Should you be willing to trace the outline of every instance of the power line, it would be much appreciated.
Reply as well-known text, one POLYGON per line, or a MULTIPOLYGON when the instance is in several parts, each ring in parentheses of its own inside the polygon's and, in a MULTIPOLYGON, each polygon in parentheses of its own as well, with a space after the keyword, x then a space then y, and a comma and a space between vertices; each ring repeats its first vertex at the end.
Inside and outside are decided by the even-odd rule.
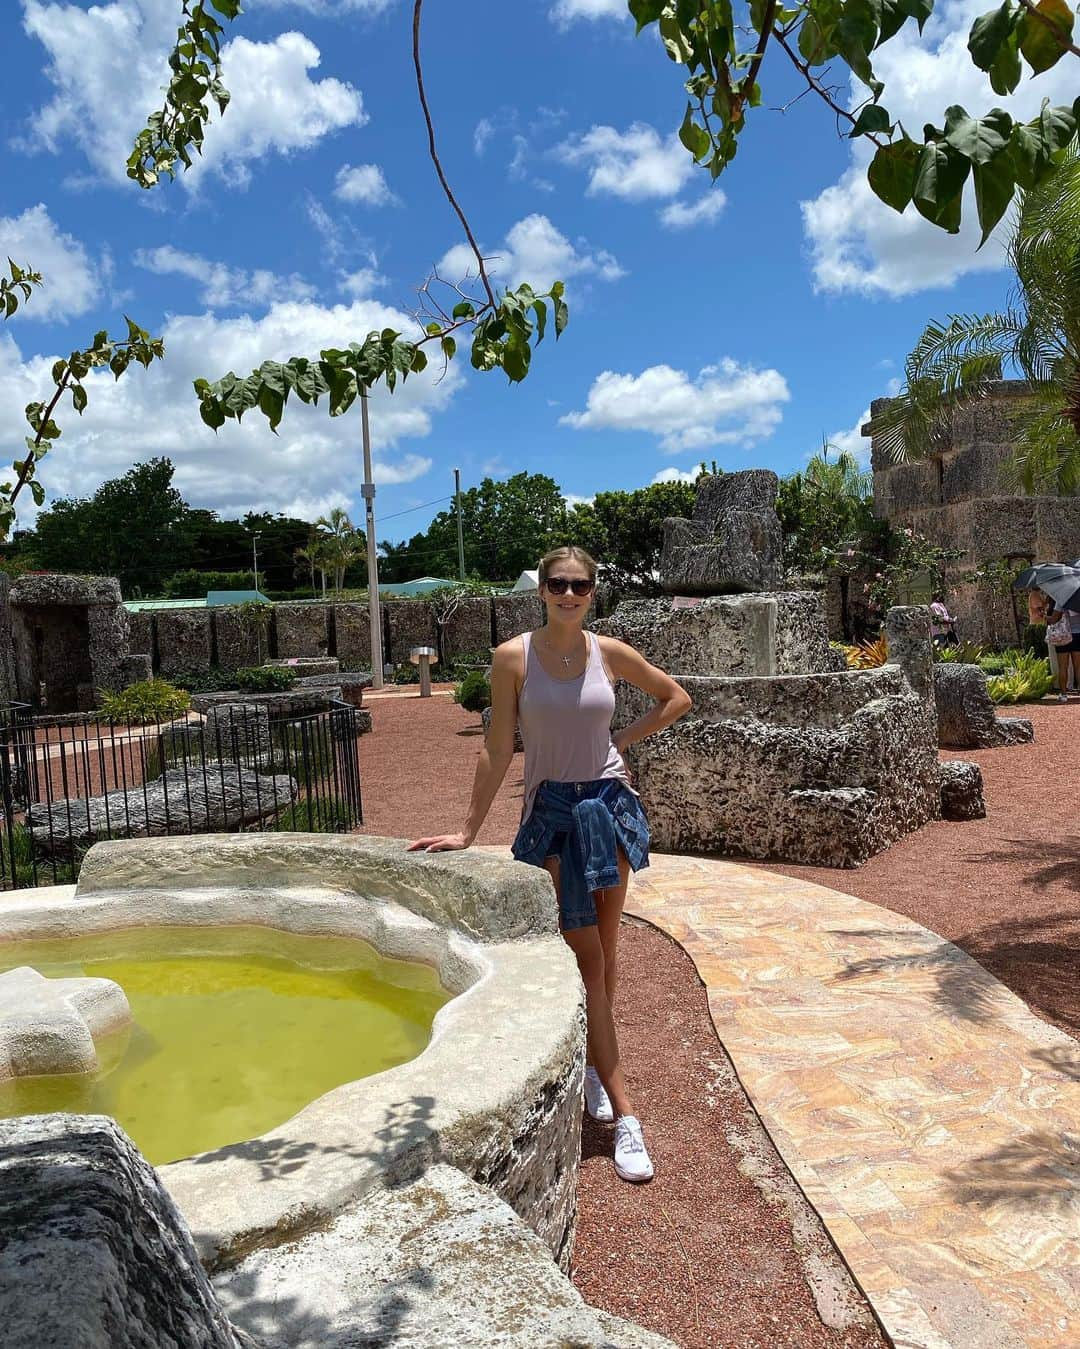
POLYGON ((384 523, 389 520, 423 509, 430 506, 452 500, 453 496, 446 496, 391 514, 381 516, 381 522, 384 523))

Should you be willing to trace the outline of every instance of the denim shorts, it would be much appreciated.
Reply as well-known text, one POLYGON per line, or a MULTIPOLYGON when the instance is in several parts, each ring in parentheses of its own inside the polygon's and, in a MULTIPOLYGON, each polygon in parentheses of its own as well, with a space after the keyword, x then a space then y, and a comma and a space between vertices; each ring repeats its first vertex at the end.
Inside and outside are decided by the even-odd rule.
POLYGON ((616 778, 577 783, 545 781, 540 784, 531 813, 522 824, 511 848, 515 859, 539 867, 551 856, 559 857, 559 926, 565 931, 597 924, 594 892, 619 884, 618 851, 620 846, 634 872, 648 866, 649 826, 637 795, 616 778))

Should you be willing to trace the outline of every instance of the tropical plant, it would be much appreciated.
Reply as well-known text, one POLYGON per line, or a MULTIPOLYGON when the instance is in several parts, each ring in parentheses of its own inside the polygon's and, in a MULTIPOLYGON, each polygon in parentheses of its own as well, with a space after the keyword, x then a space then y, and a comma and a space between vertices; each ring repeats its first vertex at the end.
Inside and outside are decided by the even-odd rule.
POLYGON ((938 661, 946 663, 971 664, 981 664, 986 655, 984 647, 973 642, 965 640, 952 646, 945 646, 935 649, 935 657, 938 661))
POLYGON ((992 700, 999 704, 1011 704, 1019 702, 1038 701, 1048 693, 1054 684, 1048 660, 1031 652, 1014 651, 1009 653, 1011 659, 1003 674, 987 678, 987 690, 992 700))
POLYGON ((155 678, 137 682, 118 692, 99 691, 100 716, 109 722, 125 725, 143 725, 168 721, 184 716, 192 702, 188 692, 161 678, 155 678))
POLYGON ((790 568, 806 571, 829 569, 841 549, 865 535, 872 527, 872 473, 862 467, 849 451, 838 451, 826 441, 802 471, 781 480, 776 503, 784 536, 785 560, 790 568))
POLYGON ((1023 649, 1038 653, 1046 650, 1046 623, 1037 623, 1027 625, 1022 633, 1021 645, 1023 649))
POLYGON ((985 397, 1006 366, 1014 369, 1028 382, 1029 394, 1017 400, 1011 414, 1015 452, 1010 475, 1028 491, 1050 487, 1066 495, 1080 490, 1080 153, 1073 143, 1058 174, 1023 194, 1012 224, 1008 253, 1016 279, 1012 300, 1002 312, 982 315, 962 314, 929 324, 905 363, 905 387, 871 423, 883 451, 898 461, 921 458, 946 446, 954 412, 985 397))
POLYGON ((234 672, 232 687, 245 692, 283 692, 293 687, 297 678, 294 672, 284 668, 272 666, 242 667, 234 672))
POLYGON ((888 659, 888 648, 886 638, 882 636, 877 638, 842 647, 848 667, 852 669, 871 669, 885 664, 888 659))
POLYGON ((351 563, 363 552, 364 546, 363 538, 354 527, 346 511, 339 507, 334 507, 327 516, 320 516, 316 522, 316 529, 321 532, 316 535, 316 557, 320 565, 326 565, 332 573, 335 593, 340 594, 344 581, 345 573, 351 563))

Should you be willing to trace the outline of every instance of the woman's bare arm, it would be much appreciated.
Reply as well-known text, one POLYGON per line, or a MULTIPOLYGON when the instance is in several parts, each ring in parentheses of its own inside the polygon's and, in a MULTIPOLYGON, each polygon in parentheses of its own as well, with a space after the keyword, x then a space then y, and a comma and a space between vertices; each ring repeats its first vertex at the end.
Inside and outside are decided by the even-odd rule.
POLYGON ((479 757, 466 822, 460 833, 426 837, 411 843, 408 850, 442 851, 466 848, 474 841, 497 793, 512 759, 517 716, 517 702, 519 682, 523 664, 520 641, 515 638, 497 648, 493 654, 491 681, 492 695, 492 714, 490 727, 479 757))
POLYGON ((684 689, 666 673, 650 663, 634 648, 613 638, 600 637, 601 650, 606 664, 613 677, 624 680, 645 692, 655 700, 653 708, 613 736, 613 742, 620 753, 628 746, 641 740, 672 724, 690 710, 693 701, 684 689))

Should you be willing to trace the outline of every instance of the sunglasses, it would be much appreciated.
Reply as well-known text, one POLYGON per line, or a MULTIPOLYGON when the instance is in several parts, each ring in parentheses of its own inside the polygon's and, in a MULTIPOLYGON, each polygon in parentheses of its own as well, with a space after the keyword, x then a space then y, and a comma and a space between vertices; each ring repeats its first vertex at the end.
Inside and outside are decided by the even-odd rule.
POLYGON ((569 589, 577 597, 584 597, 592 593, 595 584, 593 580, 582 578, 547 577, 543 584, 550 593, 555 596, 563 596, 569 589))

